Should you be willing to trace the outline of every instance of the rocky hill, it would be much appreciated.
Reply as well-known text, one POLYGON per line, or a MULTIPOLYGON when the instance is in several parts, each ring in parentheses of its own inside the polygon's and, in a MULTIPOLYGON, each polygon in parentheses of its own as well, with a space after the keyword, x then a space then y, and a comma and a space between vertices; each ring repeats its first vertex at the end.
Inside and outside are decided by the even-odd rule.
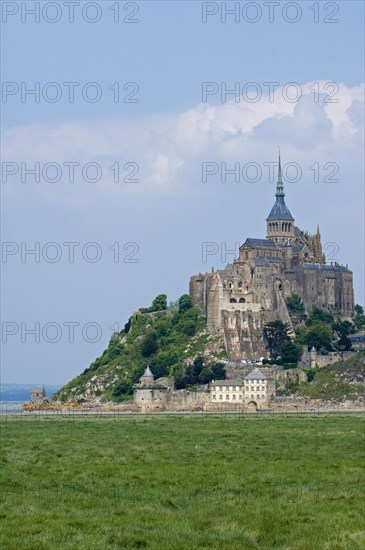
POLYGON ((289 383, 284 393, 286 395, 294 395, 304 397, 311 399, 330 400, 337 402, 352 401, 365 404, 365 352, 359 352, 353 354, 352 358, 319 368, 305 369, 308 381, 306 382, 297 382, 289 383))
POLYGON ((136 313, 130 318, 121 332, 114 334, 106 350, 81 374, 62 387, 55 396, 56 400, 63 402, 75 401, 79 403, 92 402, 124 401, 131 398, 134 386, 148 364, 156 378, 164 376, 174 376, 177 388, 182 388, 189 384, 187 369, 199 355, 204 356, 205 374, 208 381, 210 370, 226 356, 223 339, 220 334, 208 334, 206 327, 206 320, 197 308, 185 303, 185 307, 154 312, 143 310, 136 313))

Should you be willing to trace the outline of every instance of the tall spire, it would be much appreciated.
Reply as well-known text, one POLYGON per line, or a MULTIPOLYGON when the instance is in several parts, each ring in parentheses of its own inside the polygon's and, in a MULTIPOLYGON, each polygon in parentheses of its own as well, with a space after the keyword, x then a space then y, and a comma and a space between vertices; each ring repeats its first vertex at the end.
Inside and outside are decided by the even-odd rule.
POLYGON ((282 221, 284 220, 295 221, 291 214, 285 202, 285 196, 282 175, 282 171, 280 150, 278 146, 279 151, 278 168, 278 174, 276 190, 276 200, 274 205, 270 212, 269 217, 265 220, 268 222, 272 222, 272 220, 278 220, 282 221))
POLYGON ((279 151, 279 155, 278 172, 277 184, 276 191, 276 197, 283 197, 285 196, 283 184, 282 175, 281 160, 280 149, 278 146, 279 151))

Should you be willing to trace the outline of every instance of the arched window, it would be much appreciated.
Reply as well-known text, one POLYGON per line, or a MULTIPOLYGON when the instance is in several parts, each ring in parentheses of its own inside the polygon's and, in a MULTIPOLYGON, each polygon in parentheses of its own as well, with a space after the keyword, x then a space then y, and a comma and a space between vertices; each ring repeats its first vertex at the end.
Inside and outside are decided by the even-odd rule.
POLYGON ((246 303, 246 302, 245 298, 240 298, 239 301, 239 303, 246 303))
POLYGON ((242 288, 242 282, 241 280, 238 284, 238 288, 242 288))
POLYGON ((230 301, 230 303, 237 303, 237 300, 235 298, 231 298, 230 301))

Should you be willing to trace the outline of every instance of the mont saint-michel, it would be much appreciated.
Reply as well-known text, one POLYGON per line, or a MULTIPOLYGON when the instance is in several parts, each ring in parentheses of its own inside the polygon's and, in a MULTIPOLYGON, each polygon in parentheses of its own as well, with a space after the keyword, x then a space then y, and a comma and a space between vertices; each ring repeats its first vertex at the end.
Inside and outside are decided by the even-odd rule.
POLYGON ((362 375, 358 373, 363 361, 365 316, 361 306, 354 306, 352 273, 348 266, 327 261, 323 252, 319 224, 313 234, 299 228, 286 202, 281 162, 279 153, 274 204, 266 218, 266 235, 246 238, 240 247, 238 257, 223 269, 191 276, 189 292, 168 305, 166 294, 157 295, 150 307, 140 308, 133 313, 121 331, 114 334, 107 349, 81 374, 60 389, 50 404, 41 389, 35 390, 29 407, 77 405, 84 407, 118 404, 118 408, 143 412, 171 410, 216 410, 224 405, 225 409, 258 409, 295 406, 313 406, 315 398, 322 403, 335 398, 339 402, 362 406, 364 385, 362 375), (334 389, 340 375, 345 385, 340 392, 334 389))
POLYGON ((278 173, 275 202, 266 219, 266 238, 247 238, 239 250, 239 257, 225 268, 214 273, 200 274, 192 277, 190 283, 190 294, 194 303, 206 317, 208 329, 213 330, 220 328, 223 333, 229 359, 253 359, 267 354, 263 334, 263 328, 269 321, 280 320, 293 328, 285 300, 295 293, 301 298, 306 313, 309 313, 314 306, 335 314, 339 319, 351 319, 354 315, 354 302, 352 272, 347 266, 340 265, 336 262, 327 263, 323 253, 319 226, 314 234, 310 234, 295 225, 295 220, 286 203, 281 166, 281 160, 279 155, 278 173))

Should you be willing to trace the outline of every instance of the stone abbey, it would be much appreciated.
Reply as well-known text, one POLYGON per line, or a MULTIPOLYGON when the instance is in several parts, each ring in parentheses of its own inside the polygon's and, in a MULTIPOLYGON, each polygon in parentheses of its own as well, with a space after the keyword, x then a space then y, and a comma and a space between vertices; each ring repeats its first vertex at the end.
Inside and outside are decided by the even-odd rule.
POLYGON ((263 328, 269 321, 280 320, 292 327, 285 299, 295 292, 302 300, 308 314, 314 305, 329 311, 344 319, 350 319, 354 314, 353 282, 351 269, 336 262, 327 263, 322 248, 320 231, 318 225, 316 233, 312 235, 296 226, 295 221, 286 204, 282 175, 280 153, 275 202, 266 220, 266 238, 249 238, 240 246, 238 258, 221 270, 192 276, 190 282, 190 295, 194 303, 207 318, 208 328, 211 332, 222 330, 229 360, 254 359, 267 355, 267 351, 263 337, 263 328))

